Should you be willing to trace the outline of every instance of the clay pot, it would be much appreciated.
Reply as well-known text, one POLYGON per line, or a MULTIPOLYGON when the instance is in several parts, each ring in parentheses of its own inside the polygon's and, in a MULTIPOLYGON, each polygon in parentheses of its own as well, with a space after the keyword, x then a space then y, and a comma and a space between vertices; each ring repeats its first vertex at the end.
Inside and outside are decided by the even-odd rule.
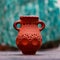
POLYGON ((22 52, 24 54, 32 55, 36 53, 36 51, 40 48, 42 44, 42 40, 41 31, 45 28, 45 24, 40 20, 39 21, 37 16, 22 16, 19 18, 21 19, 15 22, 14 23, 14 27, 18 32, 17 38, 16 39, 16 43, 18 47, 22 52), (17 24, 21 24, 20 28, 17 28, 17 24), (41 24, 41 27, 39 29, 38 24, 41 24))

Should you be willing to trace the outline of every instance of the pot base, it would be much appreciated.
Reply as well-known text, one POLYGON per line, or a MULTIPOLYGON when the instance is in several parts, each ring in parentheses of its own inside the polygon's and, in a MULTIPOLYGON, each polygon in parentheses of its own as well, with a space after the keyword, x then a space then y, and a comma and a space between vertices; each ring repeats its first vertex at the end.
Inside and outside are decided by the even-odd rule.
POLYGON ((36 52, 34 51, 23 51, 21 52, 25 55, 35 55, 36 52))

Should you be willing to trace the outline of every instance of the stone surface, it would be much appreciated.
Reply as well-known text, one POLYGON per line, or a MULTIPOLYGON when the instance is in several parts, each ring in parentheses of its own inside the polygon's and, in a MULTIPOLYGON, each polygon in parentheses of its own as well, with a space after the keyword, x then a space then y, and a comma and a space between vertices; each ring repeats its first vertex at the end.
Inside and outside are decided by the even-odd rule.
POLYGON ((37 55, 24 55, 20 52, 18 51, 14 52, 16 51, 12 52, 10 51, 4 52, 0 52, 0 60, 60 60, 60 47, 56 49, 53 49, 44 51, 40 51, 35 54, 37 55))

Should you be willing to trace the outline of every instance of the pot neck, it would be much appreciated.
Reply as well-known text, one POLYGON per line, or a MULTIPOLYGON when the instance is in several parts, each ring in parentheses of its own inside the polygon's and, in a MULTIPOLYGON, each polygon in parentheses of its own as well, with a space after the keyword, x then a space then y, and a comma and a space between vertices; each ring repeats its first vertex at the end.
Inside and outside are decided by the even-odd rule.
POLYGON ((21 23, 37 23, 38 21, 38 17, 36 16, 22 16, 20 17, 21 23))

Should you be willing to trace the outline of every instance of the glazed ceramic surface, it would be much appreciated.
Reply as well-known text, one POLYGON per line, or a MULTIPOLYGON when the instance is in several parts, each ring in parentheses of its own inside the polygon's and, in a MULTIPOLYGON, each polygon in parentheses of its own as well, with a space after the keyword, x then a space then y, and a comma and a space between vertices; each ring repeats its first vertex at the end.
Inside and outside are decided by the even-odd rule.
POLYGON ((21 16, 20 19, 21 20, 19 20, 14 23, 14 27, 18 32, 17 38, 16 39, 16 43, 18 47, 23 53, 24 54, 30 54, 28 55, 32 54, 35 54, 37 50, 41 47, 42 43, 42 37, 40 32, 44 29, 45 25, 40 19, 39 21, 37 16, 21 16), (21 27, 19 28, 17 28, 17 24, 21 24, 21 27), (38 27, 38 24, 41 24, 41 27, 38 27))

